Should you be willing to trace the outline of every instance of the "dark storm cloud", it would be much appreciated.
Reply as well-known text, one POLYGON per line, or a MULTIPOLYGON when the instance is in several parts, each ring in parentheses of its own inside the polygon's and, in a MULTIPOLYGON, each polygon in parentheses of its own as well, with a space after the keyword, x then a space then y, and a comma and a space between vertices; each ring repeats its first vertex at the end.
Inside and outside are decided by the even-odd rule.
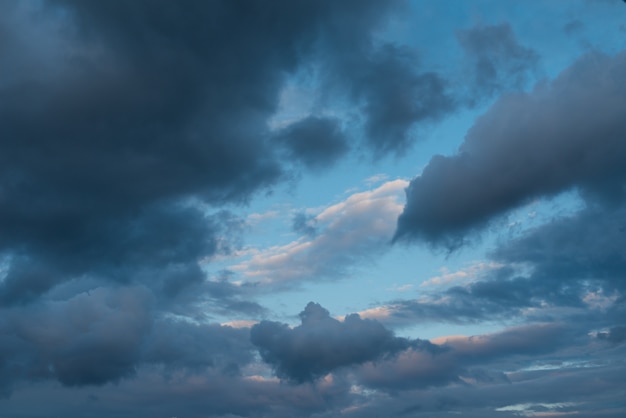
POLYGON ((623 139, 626 134, 626 84, 621 76, 626 70, 626 53, 613 56, 591 53, 581 58, 551 82, 538 84, 532 92, 504 95, 469 131, 457 155, 448 157, 434 156, 421 175, 413 179, 406 191, 408 202, 398 220, 395 240, 420 240, 453 248, 461 244, 468 234, 485 226, 489 221, 534 198, 553 195, 576 186, 590 194, 608 200, 618 200, 624 195, 623 184, 626 173, 626 143, 623 139))
POLYGON ((538 60, 538 54, 532 50, 519 44, 509 24, 504 23, 499 25, 487 26, 481 25, 457 32, 457 40, 465 52, 467 60, 470 66, 470 72, 469 79, 473 79, 471 84, 472 88, 472 100, 476 100, 481 96, 491 96, 500 91, 522 88, 528 80, 530 74, 535 70, 538 60))
POLYGON ((309 169, 317 170, 327 168, 348 151, 347 139, 342 131, 338 120, 311 116, 290 125, 277 133, 275 140, 284 147, 290 160, 299 162, 309 169))
MULTIPOLYGON (((3 304, 27 302, 69 278, 90 275, 117 280, 133 280, 156 265, 164 267, 157 281, 164 292, 173 294, 203 278, 196 260, 217 252, 219 221, 205 221, 206 208, 186 201, 214 206, 230 201, 243 202, 255 191, 270 186, 282 177, 284 169, 269 137, 266 121, 275 113, 283 78, 312 56, 314 49, 321 47, 317 39, 349 35, 369 40, 372 30, 384 21, 390 5, 377 2, 271 2, 190 2, 183 4, 144 2, 53 1, 26 13, 8 3, 4 7, 26 24, 2 22, 6 45, 2 50, 6 64, 0 84, 0 227, 3 231, 0 248, 11 268, 1 293, 3 304), (50 53, 19 32, 23 27, 33 39, 57 44, 64 53, 50 53)), ((347 144, 334 120, 310 118, 291 127, 287 146, 293 157, 314 168, 339 156, 347 144)), ((323 44, 330 56, 341 56, 330 41, 323 44)))
POLYGON ((298 383, 311 381, 342 367, 359 364, 391 356, 412 346, 428 349, 434 348, 427 342, 418 340, 414 341, 396 337, 379 323, 372 320, 362 319, 356 314, 348 315, 342 322, 329 316, 329 312, 318 304, 310 302, 300 316, 302 323, 293 329, 282 323, 264 321, 251 328, 251 342, 258 347, 263 360, 273 366, 278 376, 298 383))
POLYGON ((99 279, 121 283, 133 281, 146 283, 164 297, 174 296, 187 286, 200 283, 204 276, 197 262, 203 257, 219 252, 219 243, 215 235, 228 232, 227 214, 219 214, 212 217, 203 215, 198 209, 176 205, 167 205, 159 207, 145 207, 129 217, 117 220, 96 217, 91 213, 64 214, 62 220, 46 213, 33 213, 28 226, 34 230, 27 231, 20 225, 7 225, 0 243, 4 244, 9 263, 5 279, 0 285, 0 304, 7 305, 29 302, 62 281, 87 275, 91 275, 99 279))

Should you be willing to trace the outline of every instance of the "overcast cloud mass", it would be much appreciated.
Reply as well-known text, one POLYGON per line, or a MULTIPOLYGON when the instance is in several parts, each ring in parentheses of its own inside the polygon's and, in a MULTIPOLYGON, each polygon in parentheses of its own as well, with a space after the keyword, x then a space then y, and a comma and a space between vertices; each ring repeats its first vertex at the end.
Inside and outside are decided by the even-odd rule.
POLYGON ((158 0, 5 0, 0 5, 0 417, 196 418, 381 417, 626 417, 626 6, 623 1, 373 0, 158 0))

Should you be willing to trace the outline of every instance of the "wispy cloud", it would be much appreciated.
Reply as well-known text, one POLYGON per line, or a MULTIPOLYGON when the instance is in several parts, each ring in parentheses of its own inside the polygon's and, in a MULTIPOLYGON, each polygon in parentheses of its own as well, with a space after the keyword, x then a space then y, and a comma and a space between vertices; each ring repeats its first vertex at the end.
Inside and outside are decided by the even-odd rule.
POLYGON ((235 271, 241 273, 246 280, 269 284, 286 284, 303 280, 339 278, 349 270, 369 262, 371 256, 385 252, 389 247, 398 214, 401 212, 404 189, 409 182, 402 180, 395 180, 387 182, 372 190, 353 194, 343 201, 323 209, 313 218, 318 232, 315 236, 307 235, 285 245, 270 248, 255 255, 249 260, 231 267, 235 271))

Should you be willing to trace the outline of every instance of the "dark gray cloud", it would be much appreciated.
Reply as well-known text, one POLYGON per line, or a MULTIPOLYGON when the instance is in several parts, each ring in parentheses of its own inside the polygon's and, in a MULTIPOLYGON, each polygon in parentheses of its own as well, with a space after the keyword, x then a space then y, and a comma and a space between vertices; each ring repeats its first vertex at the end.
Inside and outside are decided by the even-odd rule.
MULTIPOLYGON (((149 2, 79 2, 59 0, 25 11, 9 2, 3 7, 16 20, 2 19, 2 30, 7 33, 1 53, 8 66, 0 81, 0 227, 3 231, 0 249, 11 269, 1 292, 3 304, 31 301, 63 281, 87 275, 122 281, 135 280, 138 276, 154 274, 164 293, 175 294, 203 277, 196 260, 219 251, 219 230, 228 222, 222 219, 206 219, 207 207, 247 200, 256 190, 265 189, 283 178, 286 169, 267 128, 267 120, 274 114, 285 77, 316 54, 322 38, 329 56, 341 56, 331 39, 349 35, 369 40, 372 30, 382 23, 393 4, 374 2, 307 2, 296 5, 290 3, 191 2, 178 5, 149 2), (49 43, 58 46, 50 54, 45 47, 49 43), (46 40, 42 48, 34 40, 46 40), (341 21, 341 28, 328 22, 341 21), (150 271, 158 265, 162 272, 150 271)), ((289 158, 317 168, 336 158, 348 147, 335 121, 310 117, 287 130, 289 158)))
POLYGON ((347 139, 342 131, 338 120, 312 116, 296 122, 276 133, 275 140, 284 147, 290 160, 299 162, 309 169, 318 170, 328 167, 348 151, 347 139))
MULTIPOLYGON (((342 416, 355 417, 398 416, 427 417, 433 416, 450 417, 461 415, 475 418, 490 417, 519 417, 521 409, 526 414, 540 413, 557 415, 566 413, 587 417, 601 416, 620 417, 626 410, 624 402, 615 401, 626 382, 623 376, 623 365, 614 357, 611 366, 603 365, 574 366, 570 367, 563 365, 530 374, 520 371, 507 372, 510 382, 474 382, 470 384, 451 385, 445 388, 435 387, 429 389, 421 388, 394 393, 391 397, 385 391, 379 396, 371 395, 367 404, 363 404, 361 408, 345 412, 342 416), (524 379, 518 380, 521 375, 525 375, 524 379), (589 385, 592 380, 595 384, 589 385)), ((336 417, 332 412, 322 417, 336 417)))
POLYGON ((359 364, 391 356, 412 346, 418 346, 422 348, 431 348, 429 343, 422 341, 413 341, 397 337, 378 322, 361 318, 356 314, 347 315, 342 322, 329 316, 329 312, 318 304, 311 302, 300 315, 302 323, 293 329, 282 323, 264 321, 251 328, 251 340, 258 348, 263 360, 273 366, 278 376, 299 383, 313 380, 342 367, 359 364))
POLYGON ((249 328, 238 329, 214 324, 198 324, 167 320, 159 320, 154 324, 153 331, 146 339, 143 345, 142 360, 143 364, 154 364, 162 366, 171 373, 179 373, 183 371, 192 374, 204 374, 207 368, 212 368, 226 375, 233 376, 240 376, 240 368, 251 362, 253 358, 252 346, 249 340, 249 328))
POLYGON ((253 360, 253 348, 249 339, 249 328, 236 329, 225 326, 184 322, 157 313, 154 295, 146 287, 121 287, 116 289, 98 288, 75 296, 65 301, 57 300, 39 304, 35 307, 17 307, 4 310, 0 326, 0 353, 3 359, 0 365, 0 388, 5 394, 9 393, 15 382, 49 379, 56 380, 65 386, 102 385, 134 376, 140 368, 152 365, 162 367, 167 374, 203 374, 209 369, 218 375, 239 375, 239 369, 253 360))
POLYGON ((536 69, 539 57, 535 51, 519 44, 512 29, 508 23, 503 23, 498 25, 489 26, 481 25, 457 32, 457 40, 465 52, 469 67, 469 74, 464 74, 467 80, 471 80, 471 101, 476 101, 482 97, 489 97, 504 90, 521 89, 529 80, 530 76, 536 69))
POLYGON ((501 265, 480 280, 461 286, 456 286, 431 294, 431 300, 399 300, 391 303, 392 309, 389 322, 400 324, 416 321, 439 321, 461 323, 513 318, 532 307, 534 317, 549 319, 553 317, 548 308, 571 308, 583 316, 576 319, 583 326, 612 326, 624 311, 625 303, 624 271, 626 271, 626 227, 626 209, 622 206, 590 205, 573 214, 558 218, 529 230, 520 236, 500 244, 490 255, 492 261, 501 265))
POLYGON ((225 376, 209 372, 202 375, 172 375, 163 377, 157 367, 144 367, 139 370, 135 378, 122 381, 117 385, 108 385, 95 389, 90 387, 78 387, 71 390, 60 390, 54 385, 45 382, 25 388, 23 394, 17 393, 10 401, 0 400, 3 412, 6 416, 47 416, 121 418, 178 417, 201 418, 269 418, 310 417, 334 407, 344 408, 349 400, 349 386, 342 382, 316 386, 310 385, 286 385, 271 379, 263 379, 258 376, 253 379, 245 379, 235 376, 225 376), (32 396, 36 393, 41 402, 32 402, 32 396))
POLYGON ((249 361, 247 331, 202 324, 214 315, 263 316, 266 309, 249 298, 251 287, 233 285, 227 277, 208 281, 203 264, 240 247, 244 222, 219 206, 246 202, 255 194, 286 178, 297 163, 313 169, 325 168, 348 150, 348 141, 335 118, 309 117, 276 134, 267 123, 277 112, 280 93, 287 77, 317 59, 338 67, 346 53, 379 72, 368 58, 375 52, 371 39, 397 5, 393 2, 365 1, 246 2, 230 1, 191 1, 180 5, 164 1, 113 2, 57 0, 35 4, 3 3, 0 10, 0 120, 0 313, 2 317, 2 387, 19 380, 49 379, 73 386, 119 382, 146 365, 191 371, 208 367, 233 376, 249 361), (177 317, 200 321, 194 325, 174 321, 177 317), (359 40, 357 53, 349 40, 359 40))
POLYGON ((406 191, 408 202, 399 218, 395 240, 420 240, 453 248, 461 244, 468 234, 485 226, 493 219, 537 197, 553 195, 577 186, 586 192, 611 200, 619 199, 624 195, 623 184, 626 173, 623 162, 626 157, 626 123, 622 117, 626 112, 626 84, 620 74, 626 70, 626 54, 622 53, 613 56, 591 53, 584 56, 563 72, 552 82, 538 84, 531 93, 505 94, 469 131, 457 155, 433 157, 421 175, 412 180, 406 191))
POLYGON ((67 386, 99 385, 131 376, 135 373, 135 367, 141 356, 141 343, 150 330, 152 323, 150 313, 151 295, 145 288, 129 288, 116 291, 97 289, 77 296, 65 302, 52 302, 29 309, 4 310, 0 330, 0 350, 3 359, 1 369, 6 391, 11 389, 12 382, 29 379, 55 379, 67 386))
POLYGON ((90 213, 76 213, 76 217, 63 214, 64 219, 49 219, 46 212, 33 214, 28 226, 31 231, 25 231, 20 224, 7 226, 6 233, 0 240, 4 245, 9 264, 5 278, 0 285, 0 303, 7 305, 29 302, 61 282, 87 275, 103 280, 119 283, 138 282, 147 284, 162 296, 167 298, 175 296, 186 287, 199 284, 205 279, 198 262, 201 258, 230 249, 217 239, 219 235, 233 232, 228 223, 229 215, 224 213, 206 217, 196 208, 170 204, 144 208, 123 219, 102 219, 90 213))
POLYGON ((337 88, 348 89, 348 94, 362 106, 365 122, 365 143, 367 147, 373 149, 377 155, 404 152, 415 141, 416 136, 411 134, 411 128, 418 122, 434 122, 456 109, 456 102, 448 87, 446 80, 436 72, 420 71, 415 51, 392 45, 386 45, 374 51, 362 51, 362 42, 354 43, 354 48, 338 60, 338 67, 329 67, 334 73, 337 88))

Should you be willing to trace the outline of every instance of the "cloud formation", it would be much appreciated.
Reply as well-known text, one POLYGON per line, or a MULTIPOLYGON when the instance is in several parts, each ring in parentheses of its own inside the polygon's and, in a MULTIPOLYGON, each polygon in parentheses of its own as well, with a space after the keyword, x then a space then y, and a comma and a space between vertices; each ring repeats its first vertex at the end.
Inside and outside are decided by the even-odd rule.
POLYGON ((309 169, 317 170, 328 167, 348 151, 348 143, 339 125, 339 121, 329 118, 323 118, 310 116, 302 120, 292 123, 275 134, 275 141, 284 147, 289 160, 300 162, 309 169))
POLYGON ((622 53, 612 56, 589 52, 552 81, 538 84, 531 93, 513 93, 503 96, 475 124, 469 131, 457 154, 449 157, 438 155, 433 157, 420 176, 413 179, 406 191, 407 203, 399 218, 395 239, 407 241, 421 240, 433 244, 454 248, 462 244, 468 235, 485 227, 490 221, 535 198, 554 195, 575 187, 613 200, 623 197, 623 183, 626 172, 622 163, 626 157, 626 144, 622 139, 626 133, 626 124, 622 116, 626 113, 626 84, 619 75, 626 69, 626 54, 622 53))
POLYGON ((273 366, 277 376, 299 383, 312 381, 342 367, 360 364, 391 356, 410 347, 430 348, 428 343, 423 341, 411 341, 404 338, 396 337, 379 323, 368 319, 362 319, 356 314, 347 315, 342 321, 332 318, 327 310, 312 301, 300 314, 301 325, 290 329, 286 324, 264 321, 251 328, 251 342, 258 347, 263 360, 273 366))
POLYGON ((249 330, 216 325, 184 323, 157 314, 154 295, 145 287, 122 287, 115 289, 99 287, 64 300, 48 301, 35 307, 18 307, 4 310, 0 326, 0 352, 4 361, 0 364, 0 393, 9 394, 15 382, 32 381, 46 379, 55 380, 66 386, 102 385, 135 376, 138 370, 149 365, 159 365, 169 372, 201 373, 208 368, 227 375, 239 373, 239 368, 252 361, 252 346, 249 341, 249 330))
POLYGON ((626 287, 624 133, 626 59, 617 35, 624 31, 614 2, 574 0, 563 9, 541 1, 515 6, 503 3, 413 2, 369 0, 226 0, 152 1, 45 0, 32 2, 0 1, 0 406, 3 416, 248 418, 412 416, 512 417, 522 415, 624 416, 626 287), (574 189, 580 198, 580 210, 567 214, 544 213, 490 250, 477 248, 482 265, 448 254, 451 264, 471 267, 418 284, 439 256, 391 248, 391 238, 455 248, 520 205, 574 189), (301 297, 305 287, 309 299, 332 297, 335 311, 349 303, 370 303, 368 313, 334 317, 318 304, 310 303, 292 328, 280 313, 301 297), (456 131, 493 99, 493 103, 468 133, 457 155, 435 157, 414 181, 395 180, 419 171, 429 153, 455 145, 456 131), (354 299, 324 294, 338 277, 348 279, 354 299), (540 50, 542 68, 551 74, 574 62, 564 72, 521 93, 537 76, 540 50), (401 297, 415 297, 379 305, 392 283, 407 283, 401 297), (338 198, 336 194, 366 177, 367 190, 338 198), (367 272, 368 287, 358 279, 372 263, 378 267, 367 272), (432 140, 411 148, 431 133, 423 127, 435 127, 432 140), (285 207, 301 211, 279 219, 285 207))
POLYGON ((471 88, 471 100, 475 101, 482 96, 490 97, 496 93, 506 90, 518 90, 524 87, 529 78, 529 73, 535 72, 539 56, 535 51, 519 44, 511 27, 507 22, 496 25, 478 25, 468 29, 458 31, 456 35, 458 42, 465 52, 465 57, 470 68, 471 88))
POLYGON ((295 215, 293 227, 304 236, 285 245, 274 247, 254 255, 251 259, 231 268, 240 272, 249 279, 271 284, 285 284, 302 280, 337 278, 373 255, 382 253, 389 249, 395 221, 402 208, 399 200, 403 189, 408 183, 403 180, 392 180, 384 183, 375 189, 369 191, 354 193, 343 201, 325 208, 317 215, 309 219, 303 214, 295 215))

